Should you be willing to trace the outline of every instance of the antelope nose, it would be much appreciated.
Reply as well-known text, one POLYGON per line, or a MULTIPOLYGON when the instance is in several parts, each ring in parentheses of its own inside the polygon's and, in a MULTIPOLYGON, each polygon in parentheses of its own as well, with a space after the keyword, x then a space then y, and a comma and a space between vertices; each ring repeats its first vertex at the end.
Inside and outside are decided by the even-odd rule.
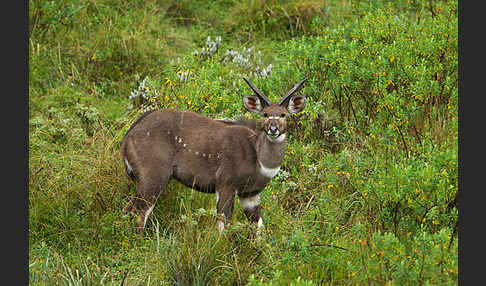
POLYGON ((272 124, 270 127, 270 131, 273 133, 275 133, 277 131, 277 127, 276 126, 272 124))

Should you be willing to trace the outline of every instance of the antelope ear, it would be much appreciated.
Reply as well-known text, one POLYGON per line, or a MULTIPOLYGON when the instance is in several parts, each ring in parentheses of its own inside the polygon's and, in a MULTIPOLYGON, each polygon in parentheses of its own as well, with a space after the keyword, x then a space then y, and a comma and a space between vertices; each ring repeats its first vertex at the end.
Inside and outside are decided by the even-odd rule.
POLYGON ((243 95, 243 102, 244 106, 248 111, 257 113, 261 113, 261 112, 263 109, 263 107, 258 97, 257 96, 247 95, 243 95))
POLYGON ((290 113, 297 113, 303 110, 305 106, 306 100, 306 96, 304 95, 298 95, 290 98, 287 108, 287 109, 289 112, 290 113))

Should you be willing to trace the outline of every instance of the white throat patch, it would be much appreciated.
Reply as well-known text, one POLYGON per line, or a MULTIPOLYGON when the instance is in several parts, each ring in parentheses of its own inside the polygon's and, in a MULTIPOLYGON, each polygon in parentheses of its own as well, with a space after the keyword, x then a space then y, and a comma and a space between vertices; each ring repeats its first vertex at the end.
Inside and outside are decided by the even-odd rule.
POLYGON ((269 178, 273 178, 279 172, 280 168, 280 166, 279 166, 275 168, 268 168, 263 165, 259 160, 258 163, 259 161, 260 170, 260 174, 264 176, 265 177, 269 178))
POLYGON ((275 138, 273 138, 267 134, 267 138, 270 142, 275 143, 280 143, 284 141, 286 137, 286 133, 284 133, 275 138))

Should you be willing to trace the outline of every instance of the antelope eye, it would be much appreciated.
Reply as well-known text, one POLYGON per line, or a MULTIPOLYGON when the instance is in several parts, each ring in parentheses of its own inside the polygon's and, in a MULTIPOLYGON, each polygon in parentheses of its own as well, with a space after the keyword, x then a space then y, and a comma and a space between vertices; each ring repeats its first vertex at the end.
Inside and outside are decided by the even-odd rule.
POLYGON ((280 117, 284 118, 286 115, 285 113, 282 113, 280 117))
POLYGON ((269 116, 267 115, 269 114, 265 113, 262 115, 266 118, 269 116))

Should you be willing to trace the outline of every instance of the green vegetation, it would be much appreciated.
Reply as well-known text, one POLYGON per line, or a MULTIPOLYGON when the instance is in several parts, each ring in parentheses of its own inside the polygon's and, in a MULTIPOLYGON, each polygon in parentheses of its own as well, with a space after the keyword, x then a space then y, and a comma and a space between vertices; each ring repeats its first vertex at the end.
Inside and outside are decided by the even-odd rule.
POLYGON ((31 285, 457 285, 458 272, 456 195, 458 190, 457 169, 458 38, 457 1, 278 0, 132 1, 30 0, 29 7, 29 279, 31 285), (308 80, 301 92, 309 95, 306 110, 289 118, 288 148, 283 168, 262 194, 264 230, 261 242, 254 239, 255 226, 248 223, 237 201, 233 223, 221 237, 215 229, 215 197, 193 191, 171 181, 165 196, 160 196, 142 237, 136 236, 131 219, 122 216, 122 209, 135 187, 126 179, 119 155, 119 143, 128 128, 144 109, 166 107, 194 110, 210 117, 234 118, 246 113, 240 95, 250 92, 242 77, 247 76, 273 100, 306 76, 308 80))

